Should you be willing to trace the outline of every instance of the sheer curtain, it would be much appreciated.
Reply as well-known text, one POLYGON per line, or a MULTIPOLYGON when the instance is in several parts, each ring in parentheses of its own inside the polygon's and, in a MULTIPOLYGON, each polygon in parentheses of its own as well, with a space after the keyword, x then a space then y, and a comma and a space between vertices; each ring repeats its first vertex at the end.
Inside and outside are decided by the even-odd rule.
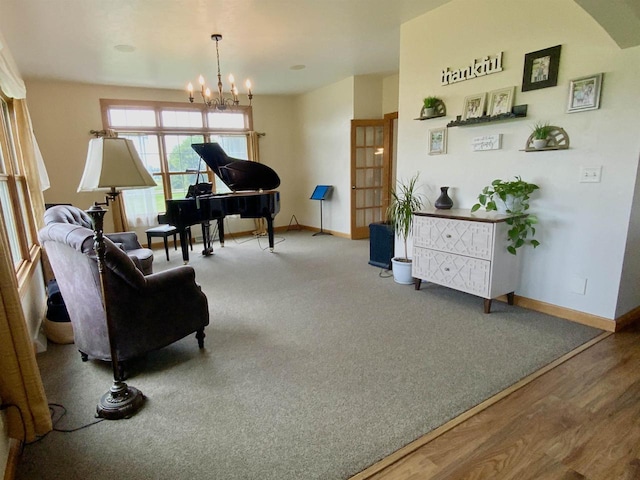
POLYGON ((158 210, 156 200, 155 188, 144 189, 126 190, 123 193, 127 223, 129 228, 138 227, 149 227, 157 225, 158 210))
MULTIPOLYGON (((261 135, 255 131, 249 132, 248 143, 249 160, 255 162, 260 163, 259 154, 259 138, 261 135)), ((253 220, 256 229, 252 234, 263 236, 267 234, 266 222, 264 218, 257 218, 253 220)))

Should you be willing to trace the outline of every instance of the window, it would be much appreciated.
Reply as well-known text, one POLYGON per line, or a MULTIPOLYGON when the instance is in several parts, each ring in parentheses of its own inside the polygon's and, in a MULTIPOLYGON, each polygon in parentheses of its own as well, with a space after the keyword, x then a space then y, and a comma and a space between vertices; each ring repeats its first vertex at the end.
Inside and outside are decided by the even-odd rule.
POLYGON ((155 225, 158 212, 165 211, 166 199, 185 198, 189 186, 198 182, 212 182, 214 192, 223 193, 229 191, 225 184, 209 169, 191 147, 191 143, 218 142, 229 156, 240 159, 249 159, 248 137, 252 124, 251 107, 239 107, 230 112, 212 112, 202 105, 159 102, 143 102, 112 100, 101 100, 104 128, 114 130, 119 136, 133 141, 147 169, 156 180, 157 188, 124 191, 123 196, 129 225, 141 227, 155 225))
POLYGON ((13 121, 12 102, 0 96, 0 212, 3 216, 7 231, 13 264, 20 281, 21 277, 20 273, 33 260, 32 256, 36 250, 35 239, 35 224, 31 213, 29 193, 23 167, 16 148, 15 139, 15 125, 13 121))

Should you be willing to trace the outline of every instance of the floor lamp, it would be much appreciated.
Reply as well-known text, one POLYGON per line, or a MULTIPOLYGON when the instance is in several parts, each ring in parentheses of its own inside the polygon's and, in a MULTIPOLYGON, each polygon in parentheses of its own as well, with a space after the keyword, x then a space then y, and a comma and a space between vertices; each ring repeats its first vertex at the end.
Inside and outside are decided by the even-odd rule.
POLYGON ((144 166, 131 140, 117 137, 98 137, 90 140, 87 158, 83 175, 77 192, 107 191, 104 203, 95 202, 86 212, 92 218, 94 233, 94 247, 97 257, 103 304, 105 312, 113 373, 113 383, 109 391, 101 397, 97 406, 97 417, 113 420, 132 417, 142 406, 145 398, 141 391, 126 384, 121 377, 118 367, 117 335, 110 313, 110 301, 106 287, 107 277, 105 262, 106 247, 103 236, 103 219, 108 210, 103 207, 114 201, 123 189, 156 187, 155 182, 144 166))

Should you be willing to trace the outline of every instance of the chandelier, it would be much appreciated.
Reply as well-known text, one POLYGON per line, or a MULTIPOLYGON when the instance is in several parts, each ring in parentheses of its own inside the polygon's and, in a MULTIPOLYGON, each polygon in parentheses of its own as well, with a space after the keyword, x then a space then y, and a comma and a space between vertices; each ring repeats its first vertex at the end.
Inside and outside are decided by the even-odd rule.
MULTIPOLYGON (((222 111, 239 105, 238 92, 233 75, 229 75, 228 79, 230 84, 230 97, 225 97, 223 90, 223 85, 221 79, 219 52, 218 42, 222 39, 222 34, 212 34, 210 38, 216 42, 217 70, 217 93, 214 97, 210 88, 206 86, 204 77, 200 75, 198 81, 200 85, 200 92, 203 102, 207 107, 222 111)), ((194 88, 192 83, 190 82, 187 87, 190 102, 194 103, 194 88)), ((247 79, 245 85, 248 91, 249 106, 251 106, 252 94, 251 88, 252 86, 250 80, 247 79)))

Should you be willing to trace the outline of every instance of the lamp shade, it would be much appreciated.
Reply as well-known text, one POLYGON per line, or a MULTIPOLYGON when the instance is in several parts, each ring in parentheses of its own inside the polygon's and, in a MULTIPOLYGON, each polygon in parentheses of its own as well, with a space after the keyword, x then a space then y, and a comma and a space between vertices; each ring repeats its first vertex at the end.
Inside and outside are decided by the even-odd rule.
POLYGON ((144 166, 140 157, 136 150, 132 140, 123 138, 110 137, 106 138, 94 138, 90 140, 85 167, 77 192, 96 191, 118 189, 118 190, 155 187, 156 183, 144 166))

